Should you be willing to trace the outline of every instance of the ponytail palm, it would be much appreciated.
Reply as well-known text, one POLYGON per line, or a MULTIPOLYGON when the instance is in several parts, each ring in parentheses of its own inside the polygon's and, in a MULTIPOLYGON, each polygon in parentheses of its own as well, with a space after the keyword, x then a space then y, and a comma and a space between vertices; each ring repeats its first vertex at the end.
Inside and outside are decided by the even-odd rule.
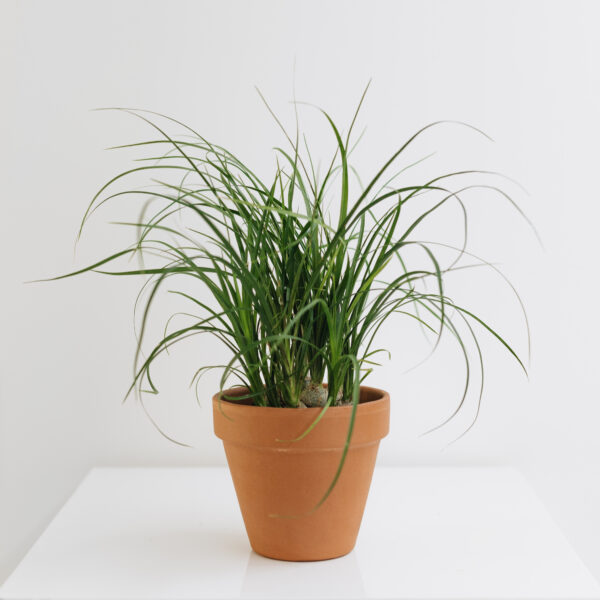
MULTIPOLYGON (((393 314, 412 319, 435 338, 434 348, 444 334, 452 336, 466 363, 466 380, 453 416, 461 409, 469 391, 472 368, 484 369, 477 331, 492 335, 525 368, 512 347, 488 324, 471 311, 451 300, 445 293, 445 279, 467 253, 463 244, 450 265, 442 266, 440 255, 445 246, 419 240, 419 227, 448 203, 454 203, 467 215, 461 192, 477 187, 460 183, 475 170, 445 173, 425 181, 397 183, 406 150, 425 131, 442 123, 427 125, 400 146, 358 194, 350 193, 352 135, 356 116, 344 135, 325 111, 322 115, 335 141, 336 152, 323 175, 319 175, 302 137, 288 138, 290 149, 276 148, 277 161, 273 177, 265 182, 230 151, 210 142, 194 130, 173 119, 145 111, 120 109, 144 121, 154 134, 153 139, 118 147, 152 151, 137 165, 111 179, 94 197, 84 216, 81 227, 101 205, 128 197, 141 203, 139 220, 121 224, 135 229, 136 242, 94 264, 62 278, 89 271, 116 276, 140 276, 144 278, 134 379, 128 392, 158 393, 151 371, 155 361, 175 343, 199 334, 210 334, 230 350, 231 360, 222 366, 221 389, 227 388, 231 379, 248 390, 235 398, 270 407, 301 407, 308 378, 313 386, 328 382, 322 414, 333 404, 348 403, 354 407, 347 440, 349 444, 361 383, 377 362, 377 333, 393 314), (164 334, 144 355, 142 350, 153 303, 162 292, 176 294, 189 304, 188 323, 175 329, 170 320, 164 334), (124 186, 142 173, 152 181, 152 187, 124 186), (120 267, 124 258, 138 255, 142 261, 136 269, 120 267), (187 292, 186 281, 199 282, 206 291, 198 296, 187 292)), ((200 365, 192 380, 197 381, 209 367, 200 365)), ((500 188, 498 193, 512 201, 500 188)))

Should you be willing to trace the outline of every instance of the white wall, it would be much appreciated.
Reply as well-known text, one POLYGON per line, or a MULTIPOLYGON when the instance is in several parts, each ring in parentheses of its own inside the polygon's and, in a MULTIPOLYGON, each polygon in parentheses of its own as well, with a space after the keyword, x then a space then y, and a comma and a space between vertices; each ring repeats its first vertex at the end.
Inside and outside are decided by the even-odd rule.
MULTIPOLYGON (((463 119, 489 132, 495 145, 459 129, 446 128, 422 138, 413 157, 439 149, 434 165, 494 168, 517 178, 529 191, 529 197, 511 187, 543 236, 545 251, 508 206, 485 195, 472 195, 472 249, 499 263, 520 291, 532 319, 533 349, 529 383, 497 345, 487 341, 487 392, 479 423, 467 437, 444 449, 472 415, 473 403, 454 425, 426 438, 418 434, 444 417, 458 391, 457 362, 449 346, 418 370, 402 374, 415 360, 414 338, 388 327, 380 340, 394 355, 370 381, 393 393, 393 430, 380 451, 382 463, 508 463, 522 468, 591 569, 600 577, 600 465, 598 370, 598 191, 596 185, 600 131, 600 5, 596 2, 262 2, 67 2, 3 2, 1 6, 2 158, 0 237, 2 259, 0 329, 0 581, 7 575, 89 468, 96 465, 223 464, 223 452, 211 432, 210 396, 217 386, 217 375, 206 376, 200 409, 186 386, 191 370, 222 352, 208 339, 174 353, 158 373, 164 393, 148 407, 170 434, 194 444, 194 450, 175 447, 158 435, 135 403, 119 403, 129 381, 132 352, 131 305, 137 289, 135 281, 88 276, 53 284, 23 285, 25 280, 56 274, 87 263, 129 239, 104 223, 124 216, 116 205, 93 221, 74 259, 73 241, 82 212, 98 186, 125 166, 128 156, 103 151, 106 146, 144 138, 146 129, 121 114, 88 112, 96 106, 129 106, 153 109, 182 119, 265 170, 272 164, 270 148, 283 141, 252 87, 257 83, 289 124, 294 64, 297 97, 320 105, 346 123, 367 80, 374 79, 361 122, 369 125, 356 164, 367 175, 415 129, 435 119, 463 119)), ((483 273, 455 279, 453 291, 491 320, 524 352, 525 343, 517 306, 498 280, 483 273)), ((446 235, 440 222, 431 233, 446 235)))

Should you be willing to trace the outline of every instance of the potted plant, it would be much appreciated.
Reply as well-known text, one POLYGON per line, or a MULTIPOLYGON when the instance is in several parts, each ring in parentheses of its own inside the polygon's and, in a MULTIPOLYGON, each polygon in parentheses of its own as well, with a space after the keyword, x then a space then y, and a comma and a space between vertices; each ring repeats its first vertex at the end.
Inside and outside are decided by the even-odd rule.
MULTIPOLYGON (((222 367, 220 391, 213 397, 214 429, 223 442, 251 545, 259 554, 285 560, 320 560, 344 555, 354 547, 371 481, 379 442, 388 433, 390 400, 387 392, 362 385, 381 351, 374 346, 378 332, 390 316, 399 313, 416 321, 438 340, 445 330, 455 338, 468 366, 471 362, 458 320, 463 320, 472 335, 479 361, 481 354, 473 323, 495 337, 524 368, 511 346, 483 320, 445 295, 445 279, 466 253, 462 246, 451 265, 442 266, 438 247, 414 236, 421 223, 450 201, 465 211, 460 194, 471 186, 451 184, 476 171, 449 172, 422 182, 400 182, 397 166, 414 140, 437 123, 426 126, 402 144, 365 186, 351 185, 352 135, 364 94, 345 134, 341 132, 327 113, 321 111, 335 141, 335 152, 321 176, 301 135, 288 136, 289 150, 278 148, 275 175, 266 183, 236 156, 178 121, 147 111, 125 110, 146 122, 156 135, 153 139, 121 147, 149 150, 142 163, 116 176, 100 189, 85 212, 81 228, 99 205, 125 197, 144 200, 138 221, 120 224, 135 228, 136 242, 94 264, 62 277, 88 272, 146 277, 133 381, 127 395, 158 392, 150 370, 155 361, 176 342, 201 333, 211 334, 231 351, 231 360, 222 367), (184 327, 165 329, 164 335, 142 359, 142 349, 151 307, 158 294, 167 288, 195 309, 184 327), (152 179, 153 187, 117 188, 118 184, 140 173, 152 179), (110 266, 133 255, 144 259, 137 268, 110 266), (198 296, 177 285, 190 281, 203 285, 204 293, 198 296), (406 254, 417 249, 423 256, 419 265, 409 267, 406 254), (415 211, 410 219, 404 216, 408 207, 415 211)), ((211 367, 201 366, 194 376, 196 386, 202 374, 211 367)))

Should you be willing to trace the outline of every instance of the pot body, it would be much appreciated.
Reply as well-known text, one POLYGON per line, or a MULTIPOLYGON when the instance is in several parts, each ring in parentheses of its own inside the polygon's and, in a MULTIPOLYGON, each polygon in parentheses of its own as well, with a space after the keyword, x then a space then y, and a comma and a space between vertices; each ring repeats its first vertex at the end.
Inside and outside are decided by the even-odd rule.
MULTIPOLYGON (((390 398, 385 391, 362 386, 352 437, 344 466, 334 489, 322 505, 314 510, 332 482, 339 465, 346 439, 352 410, 351 406, 329 407, 319 422, 309 434, 296 442, 321 412, 320 408, 284 408, 262 407, 222 400, 219 393, 212 399, 215 434, 222 439, 249 540, 254 551, 270 558, 293 561, 310 561, 334 558, 349 553, 355 545, 373 473, 379 442, 389 431, 390 398)), ((225 396, 244 394, 245 390, 239 388, 223 392, 225 396)))

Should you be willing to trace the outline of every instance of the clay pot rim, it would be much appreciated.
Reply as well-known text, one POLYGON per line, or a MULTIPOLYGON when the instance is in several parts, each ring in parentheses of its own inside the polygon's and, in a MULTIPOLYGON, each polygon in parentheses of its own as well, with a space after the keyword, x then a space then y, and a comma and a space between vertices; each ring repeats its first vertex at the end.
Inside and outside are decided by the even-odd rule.
MULTIPOLYGON (((299 410, 302 414, 318 413, 322 411, 324 407, 281 407, 263 406, 232 401, 225 398, 221 398, 221 394, 227 394, 233 396, 238 395, 242 395, 250 389, 246 387, 240 386, 230 388, 217 392, 213 397, 213 403, 217 403, 222 402, 226 404, 228 411, 232 406, 238 411, 250 412, 254 409, 259 409, 270 412, 275 411, 281 415, 288 412, 298 414, 299 410)), ((383 408, 390 400, 389 393, 382 389, 360 385, 359 403, 357 408, 369 406, 369 411, 383 408), (371 396, 363 399, 363 395, 371 396)), ((329 406, 324 417, 328 414, 334 414, 352 410, 352 404, 348 404, 343 406, 329 406)))

